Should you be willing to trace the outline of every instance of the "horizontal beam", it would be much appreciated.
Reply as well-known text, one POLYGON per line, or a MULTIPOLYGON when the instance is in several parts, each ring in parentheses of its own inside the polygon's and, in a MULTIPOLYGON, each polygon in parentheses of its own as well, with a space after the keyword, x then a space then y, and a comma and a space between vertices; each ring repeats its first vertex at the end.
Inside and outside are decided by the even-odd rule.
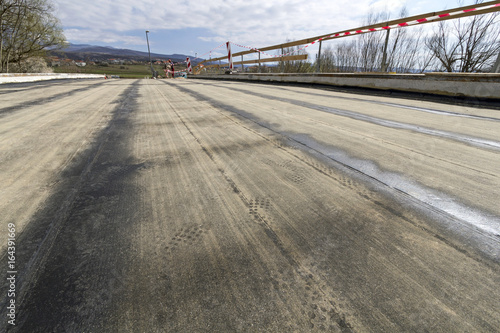
MULTIPOLYGON (((237 65, 244 64, 256 64, 260 62, 262 63, 265 62, 275 62, 286 61, 305 60, 308 58, 308 54, 302 54, 300 55, 295 55, 282 57, 266 58, 262 59, 246 60, 242 62, 240 61, 233 61, 233 64, 237 65)), ((228 62, 220 65, 216 64, 204 65, 205 68, 216 67, 222 67, 229 66, 228 62)), ((225 59, 228 57, 224 58, 225 59)))
POLYGON ((282 57, 267 58, 261 59, 247 60, 242 62, 240 61, 235 61, 234 64, 255 64, 261 62, 273 62, 288 61, 303 60, 307 60, 308 58, 308 54, 303 54, 299 55, 295 55, 282 57))

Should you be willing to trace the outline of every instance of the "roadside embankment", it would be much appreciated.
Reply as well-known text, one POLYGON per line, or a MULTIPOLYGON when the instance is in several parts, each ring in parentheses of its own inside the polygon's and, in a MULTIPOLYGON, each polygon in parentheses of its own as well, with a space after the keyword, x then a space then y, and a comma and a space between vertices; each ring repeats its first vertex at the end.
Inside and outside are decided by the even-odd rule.
POLYGON ((46 80, 63 79, 89 79, 104 78, 106 75, 98 74, 79 74, 73 73, 69 74, 65 73, 0 73, 0 84, 7 83, 11 83, 30 82, 46 80))
POLYGON ((259 73, 252 74, 212 75, 204 75, 190 76, 190 78, 238 80, 265 82, 299 83, 329 85, 343 87, 354 87, 428 94, 457 97, 500 100, 500 74, 494 73, 436 73, 412 74, 334 73, 300 74, 283 73, 277 74, 259 73))

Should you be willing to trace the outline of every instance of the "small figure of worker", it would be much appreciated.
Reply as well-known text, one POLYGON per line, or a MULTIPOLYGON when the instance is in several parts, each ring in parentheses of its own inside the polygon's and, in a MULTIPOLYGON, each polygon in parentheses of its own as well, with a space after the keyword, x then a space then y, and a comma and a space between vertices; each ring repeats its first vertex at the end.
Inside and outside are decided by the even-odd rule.
POLYGON ((168 72, 170 69, 170 68, 167 62, 163 65, 163 72, 165 72, 165 78, 168 79, 168 72))
POLYGON ((170 58, 168 61, 170 68, 172 76, 173 79, 175 76, 174 64, 173 63, 170 58))

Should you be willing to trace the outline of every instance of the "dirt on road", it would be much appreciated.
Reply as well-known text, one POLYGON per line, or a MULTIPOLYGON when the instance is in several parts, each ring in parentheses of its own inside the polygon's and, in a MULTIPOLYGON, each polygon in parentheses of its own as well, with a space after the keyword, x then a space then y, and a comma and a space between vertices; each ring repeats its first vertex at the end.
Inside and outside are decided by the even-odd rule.
POLYGON ((359 95, 298 87, 180 79, 46 82, 42 83, 0 86, 0 198, 2 270, 15 278, 15 296, 10 296, 11 282, 3 279, 0 330, 12 332, 422 332, 497 332, 500 326, 500 111, 401 99, 359 95), (15 225, 15 268, 9 269, 8 224, 15 225), (10 324, 8 304, 15 303, 15 326, 10 324))

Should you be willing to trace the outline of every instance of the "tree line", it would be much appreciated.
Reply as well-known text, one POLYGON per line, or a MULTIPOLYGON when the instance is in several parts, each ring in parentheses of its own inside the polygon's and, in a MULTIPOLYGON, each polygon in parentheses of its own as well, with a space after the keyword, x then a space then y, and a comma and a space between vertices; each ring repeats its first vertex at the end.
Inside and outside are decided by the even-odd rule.
POLYGON ((19 71, 24 67, 35 62, 36 57, 43 56, 48 48, 60 46, 64 45, 65 39, 62 28, 59 21, 53 14, 53 8, 52 3, 47 0, 0 0, 0 72, 19 71))
MULTIPOLYGON (((500 26, 498 13, 492 13, 434 23, 429 30, 425 26, 398 29, 369 33, 347 38, 334 44, 324 41, 319 58, 316 56, 315 62, 301 61, 282 62, 276 70, 286 72, 381 72, 410 73, 430 71, 461 72, 489 72, 496 62, 500 61, 500 26)), ((384 12, 370 13, 365 20, 364 25, 369 25, 389 20, 389 14, 384 12)), ((408 16, 407 10, 403 9, 398 15, 402 18, 408 16)), ((288 48, 285 53, 292 51, 295 48, 288 48)), ((306 52, 302 50, 298 54, 306 52)))

